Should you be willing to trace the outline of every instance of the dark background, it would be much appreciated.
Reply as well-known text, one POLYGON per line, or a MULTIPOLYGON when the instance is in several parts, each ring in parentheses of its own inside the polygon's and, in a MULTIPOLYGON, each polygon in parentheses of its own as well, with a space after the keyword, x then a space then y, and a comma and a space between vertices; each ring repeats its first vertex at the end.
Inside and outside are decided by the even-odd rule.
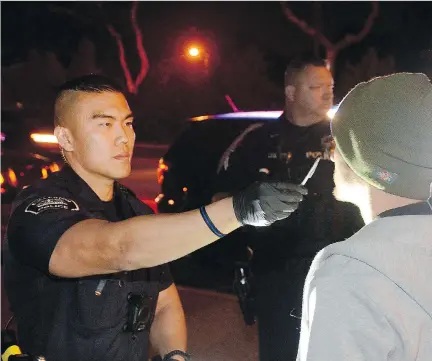
MULTIPOLYGON (((158 142, 170 141, 180 130, 185 117, 231 110, 223 95, 229 94, 240 109, 280 109, 283 105, 283 74, 287 61, 296 54, 314 51, 314 41, 286 18, 279 2, 139 2, 137 20, 143 35, 143 42, 150 65, 149 71, 137 94, 130 94, 130 102, 140 119, 137 128, 138 138, 158 142), (181 60, 182 51, 190 43, 199 44, 209 53, 210 67, 205 72, 202 65, 181 60)), ((125 79, 120 63, 116 41, 107 30, 106 24, 111 23, 122 36, 128 65, 133 77, 138 75, 140 63, 135 43, 135 36, 130 19, 131 2, 2 2, 2 110, 17 110, 17 103, 21 114, 40 123, 51 124, 51 107, 54 87, 67 78, 89 72, 101 72, 124 84, 125 79)), ((352 86, 371 77, 397 71, 426 72, 430 74, 432 59, 432 4, 427 2, 379 2, 379 14, 369 34, 360 42, 340 51, 335 64, 336 97, 339 101, 352 86)), ((371 9, 371 2, 321 2, 320 22, 322 31, 331 42, 336 42, 349 33, 359 33, 371 9)), ((315 25, 314 2, 287 2, 294 13, 311 25, 315 25)), ((320 55, 325 56, 325 49, 321 46, 320 55)))

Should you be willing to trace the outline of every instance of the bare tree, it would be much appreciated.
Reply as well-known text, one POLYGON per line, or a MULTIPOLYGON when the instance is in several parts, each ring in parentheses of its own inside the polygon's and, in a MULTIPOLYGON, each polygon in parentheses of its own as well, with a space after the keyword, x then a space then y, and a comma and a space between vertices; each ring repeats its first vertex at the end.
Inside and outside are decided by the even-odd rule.
POLYGON ((137 14, 139 1, 133 1, 130 13, 130 19, 133 30, 135 34, 136 42, 136 48, 140 61, 140 68, 135 80, 131 74, 130 68, 128 64, 124 43, 121 35, 115 28, 107 18, 103 11, 102 2, 97 2, 95 3, 99 11, 93 12, 91 17, 87 17, 80 12, 61 6, 54 5, 50 6, 50 11, 74 17, 87 24, 95 25, 95 24, 104 26, 113 38, 115 39, 118 50, 120 64, 125 78, 128 91, 132 94, 136 95, 139 87, 141 85, 147 74, 149 69, 149 61, 143 43, 143 37, 142 32, 137 20, 137 14))
POLYGON ((333 74, 334 72, 334 66, 337 55, 343 49, 353 44, 361 41, 370 31, 379 12, 379 6, 377 1, 373 1, 371 11, 362 29, 356 34, 346 34, 344 38, 335 43, 329 40, 322 32, 320 28, 311 26, 303 20, 298 18, 288 6, 283 1, 281 4, 282 9, 287 19, 291 22, 296 25, 304 32, 315 39, 318 42, 326 48, 326 59, 333 74))
POLYGON ((109 23, 106 25, 109 32, 115 39, 118 47, 120 63, 125 77, 128 91, 133 94, 137 94, 139 86, 141 85, 147 74, 149 69, 149 62, 143 43, 142 32, 136 18, 139 1, 134 1, 131 9, 131 22, 136 38, 136 47, 140 60, 140 69, 137 77, 133 80, 126 58, 123 41, 121 36, 114 27, 109 23))
POLYGON ((225 98, 226 100, 230 106, 234 113, 235 112, 239 112, 239 110, 236 105, 228 93, 227 95, 226 93, 225 98))

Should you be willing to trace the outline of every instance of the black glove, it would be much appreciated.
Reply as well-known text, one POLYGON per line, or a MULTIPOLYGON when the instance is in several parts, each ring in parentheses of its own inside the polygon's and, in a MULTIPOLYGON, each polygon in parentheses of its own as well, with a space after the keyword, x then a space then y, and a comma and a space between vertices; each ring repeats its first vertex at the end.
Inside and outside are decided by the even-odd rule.
POLYGON ((238 221, 244 225, 261 226, 266 226, 270 225, 276 221, 287 218, 293 212, 297 209, 299 204, 307 193, 307 189, 302 186, 283 182, 256 182, 244 190, 234 195, 233 200, 234 211, 238 221))

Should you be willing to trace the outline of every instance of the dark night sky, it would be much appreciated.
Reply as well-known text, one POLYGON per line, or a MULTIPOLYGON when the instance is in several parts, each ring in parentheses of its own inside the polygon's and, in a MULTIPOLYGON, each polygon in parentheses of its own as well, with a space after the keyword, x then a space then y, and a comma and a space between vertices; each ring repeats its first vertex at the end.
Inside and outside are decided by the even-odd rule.
MULTIPOLYGON (((278 2, 140 2, 138 19, 143 30, 145 48, 152 64, 169 54, 169 49, 176 38, 190 27, 195 27, 202 33, 211 32, 221 55, 225 51, 234 51, 249 43, 259 46, 266 55, 272 69, 283 68, 288 57, 299 51, 311 50, 312 40, 284 18, 278 2)), ((87 35, 96 45, 99 58, 118 65, 116 44, 104 27, 89 19, 97 10, 95 3, 89 2, 2 2, 2 64, 6 65, 25 59, 28 50, 32 48, 54 51, 65 64, 69 61, 80 38, 87 35), (49 10, 59 6, 72 10, 71 14, 49 10)), ((416 71, 416 60, 419 50, 432 47, 432 2, 380 2, 380 14, 371 33, 362 43, 352 46, 341 53, 339 60, 357 61, 369 46, 375 46, 381 55, 391 54, 395 56, 399 70, 416 71)), ((357 32, 370 12, 371 2, 322 2, 325 32, 331 40, 337 40, 348 31, 357 32)), ((108 18, 124 36, 130 61, 137 63, 138 58, 134 55, 134 39, 128 19, 130 6, 128 2, 103 4, 108 18)), ((304 19, 311 19, 313 5, 309 2, 294 2, 289 4, 297 15, 304 19)))

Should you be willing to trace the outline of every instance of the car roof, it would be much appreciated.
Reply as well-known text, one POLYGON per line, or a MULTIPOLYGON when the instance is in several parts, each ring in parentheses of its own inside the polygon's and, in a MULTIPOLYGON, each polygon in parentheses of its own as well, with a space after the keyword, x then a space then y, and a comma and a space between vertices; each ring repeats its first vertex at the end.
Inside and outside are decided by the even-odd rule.
MULTIPOLYGON (((275 121, 279 119, 283 112, 283 110, 268 110, 264 111, 243 111, 227 113, 211 115, 204 115, 190 118, 189 120, 193 122, 199 122, 208 120, 212 119, 231 120, 233 119, 238 120, 250 120, 271 121, 275 121)), ((338 109, 338 105, 335 105, 329 110, 328 115, 331 119, 338 109)))
POLYGON ((199 122, 208 120, 213 119, 222 119, 226 120, 235 119, 239 120, 244 119, 251 119, 249 120, 258 119, 264 121, 274 121, 278 119, 281 115, 283 111, 281 110, 277 110, 275 111, 244 111, 227 113, 211 115, 204 115, 190 118, 189 120, 193 122, 199 122))
POLYGON ((2 162, 2 166, 4 162, 5 163, 8 163, 8 161, 13 161, 26 162, 30 160, 32 161, 39 162, 43 163, 52 162, 53 160, 46 156, 41 154, 34 153, 12 149, 2 148, 1 152, 2 162))

